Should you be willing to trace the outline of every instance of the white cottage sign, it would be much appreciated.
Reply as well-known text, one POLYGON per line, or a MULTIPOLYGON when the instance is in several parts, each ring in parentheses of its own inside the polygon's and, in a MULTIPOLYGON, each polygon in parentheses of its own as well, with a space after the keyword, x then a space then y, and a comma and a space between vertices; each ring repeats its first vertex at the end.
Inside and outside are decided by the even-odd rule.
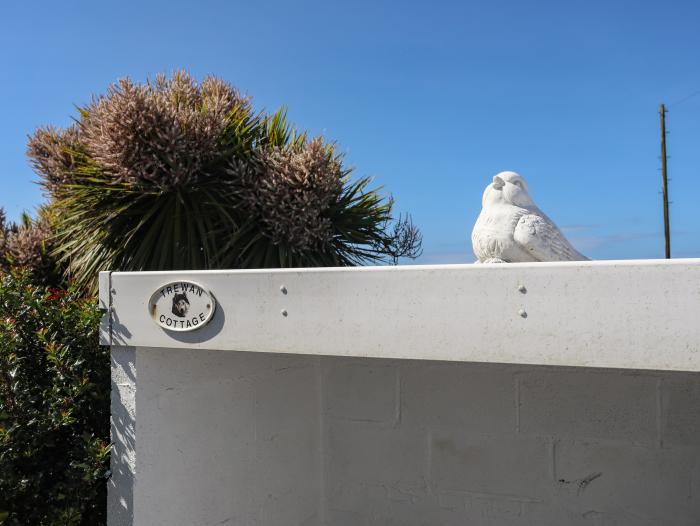
POLYGON ((216 305, 215 299, 211 293, 198 284, 187 280, 168 282, 152 294, 149 303, 149 311, 152 318, 159 326, 166 330, 182 332, 195 330, 207 324, 213 316, 216 305))

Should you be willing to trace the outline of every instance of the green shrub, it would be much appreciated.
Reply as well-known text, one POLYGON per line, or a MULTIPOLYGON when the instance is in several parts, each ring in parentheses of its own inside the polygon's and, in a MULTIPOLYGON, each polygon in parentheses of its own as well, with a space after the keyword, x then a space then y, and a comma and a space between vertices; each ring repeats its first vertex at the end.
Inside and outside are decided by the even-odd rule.
POLYGON ((254 112, 250 100, 222 80, 210 76, 199 83, 183 72, 139 84, 124 79, 80 110, 73 126, 65 130, 40 128, 30 139, 27 151, 56 212, 55 252, 74 281, 94 293, 99 270, 154 270, 318 266, 342 266, 384 261, 394 262, 401 256, 415 257, 420 252, 420 235, 410 221, 396 220, 392 214, 393 200, 370 188, 368 178, 351 179, 351 172, 334 146, 320 138, 310 139, 287 124, 283 109, 271 115, 254 112))
POLYGON ((99 312, 93 300, 82 298, 74 289, 64 290, 36 286, 26 269, 0 273, 0 522, 3 526, 28 525, 97 525, 105 523, 106 503, 106 478, 109 456, 109 349, 98 345, 99 312))

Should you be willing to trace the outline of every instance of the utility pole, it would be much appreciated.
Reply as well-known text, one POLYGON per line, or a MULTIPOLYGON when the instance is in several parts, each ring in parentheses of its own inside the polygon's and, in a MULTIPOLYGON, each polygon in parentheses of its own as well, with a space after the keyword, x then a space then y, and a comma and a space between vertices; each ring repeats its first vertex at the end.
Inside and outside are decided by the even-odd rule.
POLYGON ((667 173, 666 135, 665 120, 666 109, 664 104, 661 104, 659 109, 661 130, 661 152, 662 174, 663 209, 664 219, 665 249, 665 259, 671 259, 670 235, 669 212, 668 186, 667 173))

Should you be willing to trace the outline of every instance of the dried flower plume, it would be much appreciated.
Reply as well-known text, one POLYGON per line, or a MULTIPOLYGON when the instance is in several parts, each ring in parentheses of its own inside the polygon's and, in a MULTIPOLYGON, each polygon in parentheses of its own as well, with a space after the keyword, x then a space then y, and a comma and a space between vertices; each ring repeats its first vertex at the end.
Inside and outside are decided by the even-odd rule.
POLYGON ((55 191, 62 186, 73 182, 79 165, 80 152, 83 148, 80 142, 78 126, 72 126, 64 130, 60 130, 50 126, 38 129, 28 140, 27 154, 35 171, 42 176, 42 184, 50 192, 55 191))
POLYGON ((45 209, 40 209, 38 217, 32 218, 24 214, 20 223, 7 224, 4 211, 0 208, 0 268, 7 268, 12 266, 29 268, 37 281, 49 284, 56 284, 56 263, 50 252, 53 232, 51 224, 50 213, 45 209))
POLYGON ((237 106, 245 106, 249 103, 230 86, 217 78, 206 78, 199 86, 187 73, 177 73, 170 79, 160 76, 152 83, 137 85, 126 79, 109 88, 107 95, 94 100, 84 109, 79 123, 82 141, 94 162, 111 174, 116 182, 150 183, 163 188, 181 186, 195 180, 219 152, 219 140, 227 124, 228 115, 237 106))
POLYGON ((289 243, 296 251, 323 246, 332 236, 333 226, 330 218, 325 213, 341 191, 344 173, 339 159, 334 156, 333 150, 318 137, 298 148, 272 148, 263 152, 261 173, 243 179, 242 194, 247 206, 259 215, 261 225, 275 243, 289 243))

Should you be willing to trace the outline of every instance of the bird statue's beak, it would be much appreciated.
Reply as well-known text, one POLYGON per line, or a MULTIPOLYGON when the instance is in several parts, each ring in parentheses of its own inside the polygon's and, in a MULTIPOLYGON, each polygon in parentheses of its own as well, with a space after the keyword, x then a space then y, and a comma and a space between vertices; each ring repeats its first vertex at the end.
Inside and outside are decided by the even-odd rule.
POLYGON ((493 177, 493 181, 492 185, 494 189, 498 190, 502 189, 505 185, 505 183, 503 179, 502 179, 497 175, 493 177))

